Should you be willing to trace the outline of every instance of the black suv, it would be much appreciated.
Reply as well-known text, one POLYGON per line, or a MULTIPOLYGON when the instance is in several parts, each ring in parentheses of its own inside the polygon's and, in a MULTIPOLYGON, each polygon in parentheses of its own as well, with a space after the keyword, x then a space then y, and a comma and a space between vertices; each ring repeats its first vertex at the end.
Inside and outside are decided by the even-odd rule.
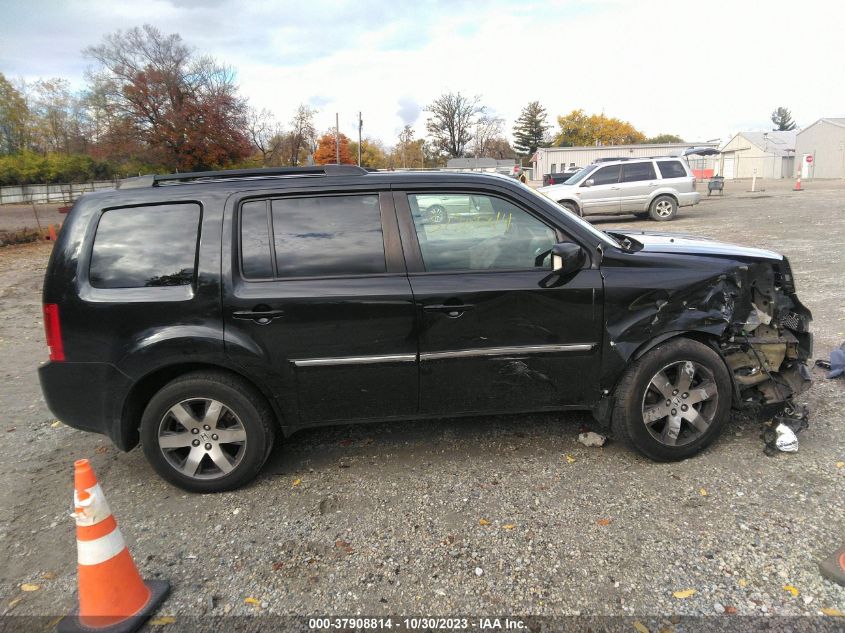
POLYGON ((124 181, 118 189, 83 196, 73 207, 52 253, 44 285, 44 318, 51 360, 39 369, 46 401, 57 417, 71 426, 108 435, 121 450, 141 444, 153 467, 168 481, 192 491, 220 491, 243 485, 257 475, 276 440, 304 427, 341 423, 539 411, 589 410, 600 427, 657 461, 689 457, 713 441, 729 417, 730 406, 781 407, 808 385, 805 361, 811 353, 810 314, 796 298, 788 261, 775 253, 689 237, 657 233, 602 232, 513 178, 463 173, 369 173, 353 165, 149 176, 124 181), (465 204, 465 212, 438 223, 424 209, 433 196, 445 206, 465 204))

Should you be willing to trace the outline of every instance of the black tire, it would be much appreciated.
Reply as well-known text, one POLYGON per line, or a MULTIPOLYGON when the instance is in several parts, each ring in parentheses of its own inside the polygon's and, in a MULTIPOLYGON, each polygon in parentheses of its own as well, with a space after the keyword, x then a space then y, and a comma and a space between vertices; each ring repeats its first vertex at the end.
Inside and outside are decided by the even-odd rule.
POLYGON ((570 201, 560 201, 559 204, 571 213, 579 217, 583 217, 583 214, 580 208, 574 203, 570 201))
POLYGON ((732 398, 732 382, 725 363, 715 351, 704 344, 690 339, 679 337, 660 344, 630 365, 615 391, 615 404, 612 416, 612 433, 614 437, 655 461, 676 461, 692 456, 705 448, 717 438, 729 418, 732 398), (699 384, 694 380, 682 394, 673 389, 678 383, 665 382, 666 395, 658 394, 652 382, 659 374, 671 378, 672 367, 677 363, 679 370, 691 363, 702 380, 699 384), (646 423, 646 412, 660 408, 667 409, 667 416, 650 424, 646 423), (716 398, 710 397, 694 404, 687 404, 687 414, 680 413, 680 408, 714 387, 716 398), (713 418, 702 432, 682 416, 694 416, 699 421, 713 418), (672 420, 677 420, 679 431, 672 440, 672 420), (666 443, 654 436, 668 434, 666 443), (677 417, 668 415, 678 411, 677 417), (690 394, 682 399, 684 393, 690 394))
POLYGON ((633 213, 634 216, 639 219, 648 219, 650 216, 650 212, 646 211, 647 212, 639 212, 633 213))
POLYGON ((672 196, 664 195, 656 197, 652 202, 649 209, 649 216, 656 221, 669 221, 674 219, 677 215, 678 207, 677 202, 672 196))
POLYGON ((432 224, 445 224, 448 220, 448 214, 445 208, 438 203, 427 208, 427 215, 432 224))
POLYGON ((213 371, 197 371, 176 378, 155 394, 148 404, 142 416, 140 432, 142 446, 147 459, 162 478, 183 489, 193 492, 207 493, 231 490, 245 485, 256 476, 269 456, 275 440, 276 421, 272 411, 263 396, 249 383, 231 374, 213 371), (193 417, 189 419, 188 426, 197 425, 197 431, 190 431, 176 420, 175 407, 186 408, 193 417), (207 432, 202 424, 211 409, 211 402, 221 406, 219 416, 207 432), (180 443, 189 440, 194 444, 167 448, 160 447, 160 437, 174 437, 180 443), (195 475, 186 475, 190 456, 197 456, 195 475), (243 435, 243 441, 226 442, 224 436, 239 440, 243 435), (175 464, 181 459, 185 460, 182 471, 175 464), (228 473, 216 465, 225 462, 228 473))

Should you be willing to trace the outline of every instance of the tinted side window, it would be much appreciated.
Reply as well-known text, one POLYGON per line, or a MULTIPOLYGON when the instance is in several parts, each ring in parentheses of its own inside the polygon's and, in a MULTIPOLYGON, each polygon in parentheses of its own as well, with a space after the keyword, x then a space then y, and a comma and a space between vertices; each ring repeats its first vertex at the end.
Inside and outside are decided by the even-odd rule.
POLYGON ((545 224, 506 200, 490 196, 447 193, 408 194, 425 270, 430 272, 441 271, 549 269, 552 262, 547 252, 556 241, 555 232, 545 224))
POLYGON ((89 271, 89 283, 96 288, 128 288, 188 285, 194 281, 199 227, 201 213, 199 204, 173 204, 108 210, 100 217, 95 236, 89 271))
POLYGON ((656 178, 655 171, 652 162, 642 162, 640 163, 634 163, 623 165, 622 172, 622 182, 634 182, 639 181, 652 180, 656 178))
POLYGON ((588 179, 593 179, 593 186, 616 183, 619 181, 620 169, 620 165, 604 167, 594 172, 588 179))
POLYGON ((277 199, 272 201, 272 220, 277 277, 287 277, 371 274, 385 273, 386 267, 380 208, 377 194, 277 199))
POLYGON ((678 161, 658 161, 657 163, 663 178, 670 178, 687 177, 686 171, 683 165, 678 161))
POLYGON ((253 279, 258 278, 270 278, 274 277, 272 262, 269 221, 269 200, 247 202, 241 206, 241 240, 242 270, 245 277, 253 279))

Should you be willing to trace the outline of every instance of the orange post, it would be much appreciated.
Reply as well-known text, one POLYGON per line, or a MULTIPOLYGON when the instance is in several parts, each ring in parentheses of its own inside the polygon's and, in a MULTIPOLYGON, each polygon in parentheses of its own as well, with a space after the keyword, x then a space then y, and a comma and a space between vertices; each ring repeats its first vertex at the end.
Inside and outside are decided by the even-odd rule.
POLYGON ((60 633, 76 633, 93 629, 107 633, 129 633, 140 628, 169 592, 169 582, 160 580, 145 581, 141 578, 88 460, 82 459, 75 462, 74 516, 76 520, 78 566, 79 609, 59 622, 58 629, 60 633))
POLYGON ((48 239, 55 242, 57 238, 57 235, 56 230, 53 224, 50 224, 48 228, 48 235, 49 235, 48 239))

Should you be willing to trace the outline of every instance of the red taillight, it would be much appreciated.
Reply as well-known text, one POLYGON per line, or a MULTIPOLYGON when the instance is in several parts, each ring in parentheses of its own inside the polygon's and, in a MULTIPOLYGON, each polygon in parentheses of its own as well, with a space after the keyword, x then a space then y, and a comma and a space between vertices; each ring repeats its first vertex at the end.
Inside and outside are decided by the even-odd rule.
POLYGON ((64 361, 65 357, 61 332, 61 328, 58 308, 57 304, 44 304, 43 309, 46 340, 50 353, 50 361, 64 361))

